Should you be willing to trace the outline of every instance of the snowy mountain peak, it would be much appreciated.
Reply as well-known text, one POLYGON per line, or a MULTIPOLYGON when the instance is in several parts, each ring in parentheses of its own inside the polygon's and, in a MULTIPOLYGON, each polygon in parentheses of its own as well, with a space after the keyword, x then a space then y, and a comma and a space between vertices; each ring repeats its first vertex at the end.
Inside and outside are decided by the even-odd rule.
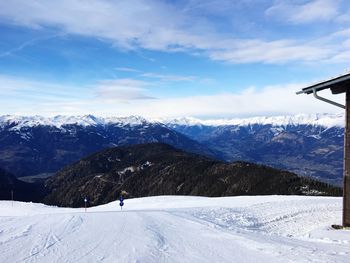
POLYGON ((132 115, 128 117, 108 117, 104 118, 105 123, 108 124, 117 124, 134 126, 141 125, 149 123, 150 122, 146 119, 140 116, 134 115, 132 115))
POLYGON ((227 126, 231 125, 236 126, 245 126, 257 124, 262 125, 282 126, 295 125, 311 125, 327 127, 344 127, 345 121, 344 114, 328 114, 303 114, 282 116, 262 117, 240 118, 226 119, 222 119, 202 120, 190 117, 178 118, 170 120, 164 120, 164 123, 168 125, 195 126, 201 125, 210 126, 227 126))
POLYGON ((158 121, 167 125, 168 124, 178 125, 187 126, 205 125, 206 125, 205 123, 206 121, 199 119, 191 117, 180 117, 182 118, 168 119, 155 119, 158 121))
POLYGON ((42 125, 60 128, 65 125, 77 125, 85 127, 89 126, 93 126, 114 124, 120 126, 132 126, 145 125, 151 123, 170 125, 187 126, 227 126, 231 125, 238 126, 245 126, 257 124, 262 125, 282 126, 295 125, 311 125, 327 127, 344 127, 344 114, 299 114, 297 115, 283 116, 261 117, 222 119, 211 119, 203 120, 191 117, 184 117, 172 119, 156 119, 148 120, 140 116, 118 117, 97 117, 92 115, 74 116, 70 116, 58 115, 53 117, 33 116, 24 116, 6 115, 0 116, 0 128, 9 125, 14 125, 13 129, 20 129, 23 127, 30 127, 42 125))
POLYGON ((116 124, 122 126, 128 125, 132 126, 143 125, 149 122, 140 116, 120 117, 105 117, 107 118, 92 116, 94 115, 72 116, 59 115, 52 117, 45 117, 36 115, 34 116, 22 116, 8 115, 0 116, 0 128, 8 125, 12 125, 14 130, 19 130, 24 127, 45 126, 50 126, 60 128, 65 125, 77 125, 85 127, 90 126, 94 126, 110 124, 116 124))

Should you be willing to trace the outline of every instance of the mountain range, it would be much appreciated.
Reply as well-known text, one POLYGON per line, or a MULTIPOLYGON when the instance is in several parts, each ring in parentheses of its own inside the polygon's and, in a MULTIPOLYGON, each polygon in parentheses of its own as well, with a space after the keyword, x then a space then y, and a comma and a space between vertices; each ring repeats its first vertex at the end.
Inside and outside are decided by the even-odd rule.
POLYGON ((344 115, 340 114, 317 114, 313 115, 304 115, 269 117, 262 117, 245 119, 215 120, 202 121, 194 118, 183 118, 164 122, 167 126, 203 144, 216 151, 221 153, 221 158, 226 161, 243 160, 267 165, 287 170, 301 175, 308 176, 330 183, 337 185, 341 185, 342 180, 344 133, 344 115))
POLYGON ((108 148, 117 146, 156 142, 162 142, 187 151, 214 157, 217 155, 215 151, 180 133, 168 128, 163 124, 155 122, 149 122, 143 118, 134 116, 127 118, 102 119, 89 115, 78 117, 69 117, 59 116, 52 118, 44 118, 39 116, 29 117, 22 117, 4 116, 0 117, 0 167, 9 171, 18 177, 31 176, 46 173, 54 173, 65 166, 76 161, 89 154, 108 148))
POLYGON ((39 116, 32 116, 26 117, 5 115, 0 117, 0 166, 11 172, 17 177, 30 176, 46 173, 54 173, 64 167, 92 153, 112 147, 157 142, 165 143, 186 151, 203 155, 219 160, 228 162, 235 161, 248 161, 267 165, 291 171, 301 175, 310 176, 333 184, 340 185, 342 178, 344 115, 319 114, 271 117, 259 117, 246 119, 202 120, 192 118, 148 120, 137 116, 122 118, 111 117, 107 118, 96 117, 91 115, 83 116, 58 116, 50 118, 39 116))

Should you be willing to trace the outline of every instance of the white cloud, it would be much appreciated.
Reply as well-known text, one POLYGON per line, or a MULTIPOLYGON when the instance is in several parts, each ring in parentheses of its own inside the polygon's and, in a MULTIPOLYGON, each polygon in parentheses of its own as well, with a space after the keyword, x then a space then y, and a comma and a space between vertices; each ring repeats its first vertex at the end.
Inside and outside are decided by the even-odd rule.
POLYGON ((4 99, 4 96, 29 96, 44 97, 48 99, 63 98, 67 98, 72 99, 76 97, 82 97, 81 89, 77 87, 72 88, 71 86, 67 85, 60 85, 52 83, 33 80, 29 80, 24 78, 17 77, 4 75, 0 75, 0 92, 2 96, 1 98, 4 99))
POLYGON ((141 72, 140 70, 132 68, 126 67, 119 67, 115 68, 117 71, 127 72, 138 73, 136 72, 141 72))
MULTIPOLYGON (((135 73, 136 76, 152 80, 158 80, 164 82, 191 82, 196 80, 200 81, 204 81, 203 80, 198 78, 198 77, 190 75, 182 75, 168 74, 153 72, 147 72, 133 68, 123 67, 119 67, 115 69, 122 72, 135 73)), ((207 78, 206 77, 205 81, 211 80, 207 78)))
MULTIPOLYGON (((133 108, 133 114, 147 113, 148 117, 171 117, 186 116, 209 117, 251 116, 285 114, 309 113, 326 112, 339 112, 338 108, 319 101, 310 96, 304 95, 296 95, 295 92, 301 89, 305 85, 297 84, 268 87, 261 90, 248 89, 240 93, 225 93, 208 96, 198 96, 179 98, 160 99, 150 104, 146 104, 133 108)), ((332 96, 332 98, 342 102, 342 96, 332 96)))
POLYGON ((333 33, 331 37, 335 38, 336 37, 350 37, 350 28, 346 28, 346 29, 341 30, 334 33, 333 33))
MULTIPOLYGON (((331 34, 325 38, 324 42, 329 44, 328 45, 328 46, 333 48, 333 50, 337 50, 338 51, 329 56, 325 58, 324 62, 328 64, 333 63, 348 63, 349 59, 350 37, 350 28, 346 28, 339 31, 337 31, 331 34)), ((321 42, 324 40, 317 40, 321 42)))
POLYGON ((125 67, 120 67, 115 69, 123 72, 134 73, 139 77, 158 80, 166 82, 176 82, 189 81, 193 81, 197 79, 197 77, 195 76, 188 76, 180 75, 168 74, 153 72, 146 72, 138 69, 125 67))
MULTIPOLYGON (((126 1, 88 0, 37 1, 13 0, 0 2, 0 21, 38 29, 47 27, 56 28, 61 32, 92 37, 109 41, 118 48, 129 50, 144 49, 171 52, 185 52, 207 56, 212 59, 234 63, 249 63, 253 62, 272 63, 283 63, 291 61, 321 61, 340 52, 338 48, 330 47, 326 45, 318 45, 317 41, 310 43, 290 40, 242 39, 235 35, 236 32, 222 33, 215 22, 208 19, 202 14, 203 8, 207 10, 218 4, 215 0, 201 7, 197 13, 190 12, 184 8, 176 7, 174 3, 154 0, 130 0, 126 1)), ((304 5, 295 5, 284 1, 270 8, 268 13, 272 14, 279 13, 294 22, 305 22, 315 19, 328 19, 336 14, 336 7, 330 0, 308 2, 304 5)), ((240 1, 246 5, 254 5, 254 1, 240 1)), ((229 2, 225 0, 225 6, 233 6, 229 2)), ((194 6, 199 4, 195 1, 194 6)), ((223 11, 219 8, 218 12, 223 11)))
POLYGON ((348 11, 348 12, 341 15, 337 17, 336 21, 340 23, 349 23, 350 21, 350 11, 348 11))
POLYGON ((276 16, 282 20, 297 24, 309 23, 317 21, 325 21, 334 19, 337 17, 339 4, 339 0, 310 0, 299 3, 295 1, 289 0, 280 0, 275 2, 277 3, 266 10, 266 14, 270 16, 276 16))
POLYGON ((333 62, 337 63, 341 62, 348 63, 350 59, 350 51, 346 51, 336 55, 329 60, 329 62, 333 62))
POLYGON ((254 41, 242 41, 236 44, 237 48, 232 50, 225 49, 213 51, 209 55, 212 59, 233 62, 248 63, 252 62, 275 63, 281 63, 291 61, 314 61, 326 59, 336 52, 327 46, 321 47, 309 45, 299 45, 291 41, 277 41, 265 42, 256 40, 254 41))
POLYGON ((0 54, 0 58, 2 57, 9 56, 19 51, 20 51, 28 46, 32 45, 33 44, 38 40, 36 39, 32 39, 34 40, 30 40, 23 43, 17 47, 11 49, 5 52, 1 53, 0 54))
POLYGON ((100 82, 95 89, 96 96, 99 100, 106 101, 126 101, 139 100, 156 99, 153 97, 145 94, 146 90, 144 87, 148 85, 148 83, 142 81, 131 79, 119 79, 115 80, 105 80, 100 82))
MULTIPOLYGON (((317 100, 310 95, 297 95, 294 93, 307 85, 305 84, 292 84, 266 87, 262 89, 247 88, 240 92, 230 92, 207 95, 152 99, 153 95, 149 95, 149 83, 130 79, 109 80, 103 81, 92 87, 68 87, 64 85, 55 85, 48 83, 43 83, 10 77, 0 76, 1 93, 7 95, 0 98, 0 115, 9 114, 32 115, 54 115, 63 114, 67 115, 88 114, 108 116, 118 116, 139 115, 147 117, 179 117, 183 116, 206 117, 230 117, 291 114, 306 113, 340 112, 338 108, 317 100)), ((344 96, 340 95, 335 96, 325 91, 323 95, 344 104, 344 96)))
POLYGON ((195 76, 185 76, 181 75, 163 74, 151 72, 145 72, 146 73, 142 73, 140 76, 152 79, 157 79, 161 81, 170 82, 184 82, 193 81, 197 79, 195 76))

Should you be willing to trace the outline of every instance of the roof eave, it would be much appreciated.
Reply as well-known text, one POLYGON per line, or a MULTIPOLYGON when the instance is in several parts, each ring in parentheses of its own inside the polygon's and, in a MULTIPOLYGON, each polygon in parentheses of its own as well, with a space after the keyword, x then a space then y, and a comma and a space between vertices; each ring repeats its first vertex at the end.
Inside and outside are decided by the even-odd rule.
POLYGON ((349 89, 350 87, 350 73, 347 74, 330 80, 329 80, 310 86, 302 89, 301 91, 297 92, 297 94, 310 94, 314 92, 314 90, 317 92, 326 89, 330 88, 333 94, 337 94, 345 92, 348 88, 345 84, 349 84, 349 89))

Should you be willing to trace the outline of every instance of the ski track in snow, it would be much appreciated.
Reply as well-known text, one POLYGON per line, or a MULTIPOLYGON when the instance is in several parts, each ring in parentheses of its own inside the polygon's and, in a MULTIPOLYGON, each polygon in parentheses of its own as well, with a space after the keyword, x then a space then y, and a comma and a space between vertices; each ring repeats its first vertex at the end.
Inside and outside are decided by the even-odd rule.
POLYGON ((342 198, 286 196, 261 196, 214 198, 171 196, 161 196, 126 200, 125 208, 121 212, 117 202, 91 208, 85 213, 83 209, 77 209, 50 207, 38 204, 15 202, 13 206, 7 201, 0 201, 0 262, 162 262, 315 262, 350 262, 350 231, 330 229, 330 224, 340 224, 342 204, 342 198))

